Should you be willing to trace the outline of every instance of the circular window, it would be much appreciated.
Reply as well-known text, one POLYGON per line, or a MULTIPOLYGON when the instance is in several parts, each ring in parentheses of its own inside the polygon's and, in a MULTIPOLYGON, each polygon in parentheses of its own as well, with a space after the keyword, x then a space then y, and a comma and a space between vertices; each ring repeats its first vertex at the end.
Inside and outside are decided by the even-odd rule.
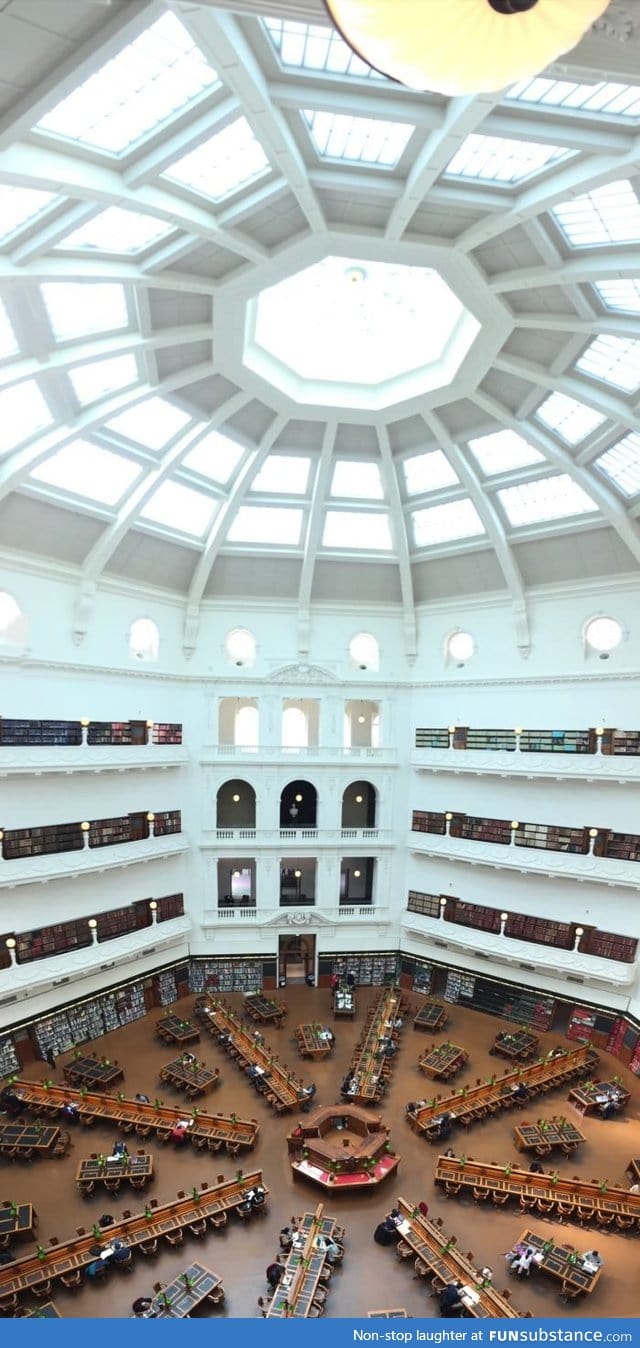
POLYGON ((463 664, 473 656, 475 652, 475 641, 473 637, 470 633, 463 631, 456 631, 450 635, 447 641, 447 651, 451 658, 459 664, 463 664))
POLYGON ((593 618, 585 624, 584 639, 589 647, 600 654, 608 654, 619 645, 623 637, 623 628, 617 620, 607 616, 593 618))
POLYGON ((238 666, 251 664, 255 661, 256 647, 255 638, 249 630, 241 628, 230 631, 225 640, 225 647, 228 657, 238 666))
POLYGON ((362 632, 355 635, 351 640, 349 646, 349 653, 352 660, 361 670, 377 670, 379 665, 379 647, 376 638, 368 633, 362 632))

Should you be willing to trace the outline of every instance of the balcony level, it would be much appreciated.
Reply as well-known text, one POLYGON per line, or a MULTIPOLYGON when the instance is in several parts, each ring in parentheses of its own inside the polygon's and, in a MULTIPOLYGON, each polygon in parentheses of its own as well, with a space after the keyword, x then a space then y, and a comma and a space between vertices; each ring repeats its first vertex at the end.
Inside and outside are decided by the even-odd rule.
POLYGON ((291 828, 258 829, 250 827, 232 828, 214 828, 202 831, 199 845, 202 849, 233 850, 237 848, 238 843, 248 843, 261 848, 279 848, 283 843, 305 851, 340 847, 344 844, 356 847, 375 842, 376 850, 389 848, 394 845, 394 835, 392 829, 372 828, 347 828, 341 829, 291 828))
POLYGON ((218 930, 222 924, 225 931, 238 927, 265 930, 275 927, 299 927, 326 928, 339 926, 342 930, 346 924, 353 923, 360 927, 364 925, 386 927, 396 920, 388 905, 378 904, 355 904, 305 906, 301 908, 248 906, 205 910, 202 920, 202 926, 206 933, 218 930))
POLYGON ((352 746, 332 745, 328 746, 308 745, 301 747, 290 747, 279 745, 266 745, 244 746, 232 744, 212 744, 202 746, 200 761, 202 767, 230 762, 258 767, 264 764, 298 764, 308 762, 331 765, 342 764, 348 768, 357 763, 366 763, 389 767, 397 766, 398 750, 392 747, 352 746))
POLYGON ((61 745, 11 746, 1 745, 0 750, 0 777, 37 776, 58 774, 67 775, 80 772, 87 773, 162 770, 185 766, 189 760, 184 745, 159 745, 150 743, 145 745, 94 745, 82 744, 75 746, 61 745))
POLYGON ((158 837, 154 836, 115 846, 92 849, 87 847, 79 851, 66 851, 21 858, 14 860, 0 860, 0 888, 11 888, 26 884, 43 883, 60 878, 71 879, 84 874, 101 872, 108 869, 125 867, 151 861, 155 861, 186 852, 189 845, 187 837, 182 832, 158 837))
POLYGON ((606 756, 600 754, 576 755, 555 753, 543 754, 523 753, 519 751, 459 749, 417 748, 412 751, 411 763, 420 772, 441 774, 510 777, 530 780, 545 779, 560 781, 609 782, 619 784, 640 784, 640 757, 606 756))
POLYGON ((639 863, 592 855, 570 854, 547 850, 497 844, 411 831, 408 836, 407 845, 411 853, 421 856, 435 856, 444 860, 460 861, 472 866, 487 866, 501 871, 510 870, 568 880, 637 889, 640 878, 639 863))

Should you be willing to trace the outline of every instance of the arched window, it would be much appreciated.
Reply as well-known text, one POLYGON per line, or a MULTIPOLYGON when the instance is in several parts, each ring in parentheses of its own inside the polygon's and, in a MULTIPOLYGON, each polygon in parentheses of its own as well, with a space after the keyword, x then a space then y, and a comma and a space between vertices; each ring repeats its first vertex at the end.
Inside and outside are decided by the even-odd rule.
POLYGON ((282 718, 282 747, 292 749, 308 747, 308 721, 305 712, 299 707, 285 707, 282 718))
POLYGON ((255 636, 247 629, 239 628, 231 630, 225 639, 225 649, 229 658, 237 666, 251 665, 255 662, 256 650, 255 636))
POLYGON ((139 618, 132 623, 129 635, 129 651, 138 660, 153 661, 157 660, 159 651, 159 631, 156 624, 148 618, 139 618))
POLYGON ((10 593, 0 590, 0 642, 7 644, 22 645, 26 637, 26 620, 16 600, 10 593))
POLYGON ((234 730, 234 743, 236 747, 247 749, 256 750, 259 743, 259 722, 258 707, 249 704, 239 707, 235 715, 234 730))
POLYGON ((376 638, 367 632, 359 632, 351 640, 349 646, 349 653, 352 661, 359 669, 377 671, 379 667, 379 647, 376 638))

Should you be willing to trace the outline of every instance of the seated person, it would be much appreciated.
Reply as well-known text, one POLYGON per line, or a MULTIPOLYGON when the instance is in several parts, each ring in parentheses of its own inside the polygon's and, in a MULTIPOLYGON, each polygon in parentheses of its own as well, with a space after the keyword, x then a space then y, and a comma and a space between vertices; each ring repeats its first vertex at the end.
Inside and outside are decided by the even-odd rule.
POLYGON ((526 1246, 522 1243, 518 1241, 513 1248, 504 1255, 505 1259, 509 1265, 513 1265, 525 1252, 526 1246))
POLYGON ((149 1297, 138 1297, 134 1302, 131 1307, 133 1314, 136 1318, 148 1318, 148 1313, 152 1303, 152 1299, 149 1297))
POLYGON ((302 1112, 307 1112, 310 1104, 317 1092, 317 1085, 314 1083, 306 1087, 301 1087, 298 1091, 298 1100, 302 1102, 302 1112))
POLYGON ((520 1101, 528 1101, 529 1095, 528 1089, 524 1083, 520 1082, 512 1088, 513 1098, 520 1101))
POLYGON ((292 1248, 294 1237, 294 1231, 288 1226, 286 1226, 280 1230, 279 1237, 280 1247, 284 1252, 288 1252, 292 1248))
POLYGON ((451 1115, 446 1111, 440 1118, 437 1136, 443 1140, 447 1140, 451 1133, 451 1115))
POLYGON ((485 1266, 478 1271, 478 1275, 482 1285, 487 1286, 491 1284, 493 1279, 493 1274, 492 1270, 489 1266, 485 1266))
POLYGON ((136 1093, 135 1100, 142 1103, 150 1103, 149 1097, 145 1094, 141 1093, 136 1093))
POLYGON ((528 1170, 532 1173, 544 1173, 544 1168, 540 1160, 534 1159, 531 1163, 528 1170))
POLYGON ((266 1192, 263 1186, 259 1185, 251 1192, 250 1199, 253 1209, 264 1206, 265 1201, 266 1192))
POLYGON ((440 1294, 439 1299, 440 1312, 443 1317, 456 1317, 461 1316, 464 1310, 464 1306, 460 1298, 460 1292, 462 1285, 460 1281, 456 1281, 447 1285, 440 1294))
POLYGON ((73 1101, 67 1102, 62 1106, 61 1113, 62 1117, 71 1122, 77 1121, 79 1117, 79 1107, 77 1103, 73 1101))
POLYGON ((597 1250, 593 1250, 585 1253, 582 1256, 582 1266, 589 1265, 596 1270, 602 1267, 604 1261, 597 1250))
POLYGON ((185 1065, 191 1065, 195 1064, 196 1060, 195 1055, 188 1051, 182 1052, 182 1063, 185 1065))
POLYGON ((326 1236, 320 1236, 318 1239, 318 1248, 324 1252, 327 1262, 333 1264, 340 1258, 342 1251, 339 1245, 332 1239, 326 1236))
POLYGON ((621 1106, 611 1097, 610 1097, 598 1105, 598 1111, 601 1118, 606 1119, 612 1116, 621 1106))
POLYGON ((394 1222, 388 1216, 383 1222, 379 1223, 375 1229, 373 1238, 375 1242, 380 1245, 385 1246, 396 1244, 400 1238, 400 1234, 394 1222))
POLYGON ((511 1271, 515 1273, 519 1276, 530 1276, 531 1265, 534 1259, 536 1252, 534 1248, 526 1245, 522 1253, 511 1263, 511 1271))
POLYGON ((113 1264, 128 1262, 130 1258, 130 1252, 129 1248, 124 1241, 118 1239, 113 1241, 113 1245, 112 1252, 109 1257, 108 1262, 113 1264))
POLYGON ((6 1086, 0 1093, 0 1108, 12 1117, 14 1117, 20 1113, 22 1108, 22 1100, 19 1094, 10 1086, 6 1086))
POLYGON ((264 1037, 258 1030, 254 1030, 252 1036, 253 1040, 256 1045, 260 1046, 264 1045, 264 1037))
POLYGON ((420 1109, 424 1108, 426 1104, 426 1100, 417 1100, 419 1101, 411 1102, 407 1103, 406 1108, 406 1113, 417 1113, 420 1109))
POLYGON ((284 1272, 284 1266, 278 1262, 274 1262, 269 1265, 266 1270, 266 1278, 272 1290, 274 1292, 284 1272))
POLYGON ((183 1121, 179 1121, 170 1132, 170 1140, 179 1145, 183 1145, 186 1143, 188 1134, 188 1123, 184 1123, 183 1121))
POLYGON ((351 1072, 349 1072, 342 1081, 340 1091, 341 1089, 341 1094, 349 1094, 352 1086, 353 1080, 353 1076, 351 1072))
POLYGON ((103 1229, 108 1227, 114 1224, 114 1217, 110 1214, 105 1213, 100 1216, 98 1220, 98 1225, 103 1229))

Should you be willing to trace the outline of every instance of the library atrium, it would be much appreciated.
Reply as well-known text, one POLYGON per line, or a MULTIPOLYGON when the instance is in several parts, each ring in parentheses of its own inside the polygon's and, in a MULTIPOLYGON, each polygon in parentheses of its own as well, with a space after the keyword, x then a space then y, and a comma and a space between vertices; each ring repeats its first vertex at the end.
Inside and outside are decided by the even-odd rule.
MULTIPOLYGON (((594 19, 549 66, 488 92, 421 92, 378 73, 340 35, 316 0, 0 0, 0 1316, 110 1317, 621 1316, 637 1313, 635 1234, 640 1236, 640 1012, 637 888, 640 842, 640 21, 635 2, 586 0, 594 19)), ((513 19, 513 0, 486 1, 513 19)))

